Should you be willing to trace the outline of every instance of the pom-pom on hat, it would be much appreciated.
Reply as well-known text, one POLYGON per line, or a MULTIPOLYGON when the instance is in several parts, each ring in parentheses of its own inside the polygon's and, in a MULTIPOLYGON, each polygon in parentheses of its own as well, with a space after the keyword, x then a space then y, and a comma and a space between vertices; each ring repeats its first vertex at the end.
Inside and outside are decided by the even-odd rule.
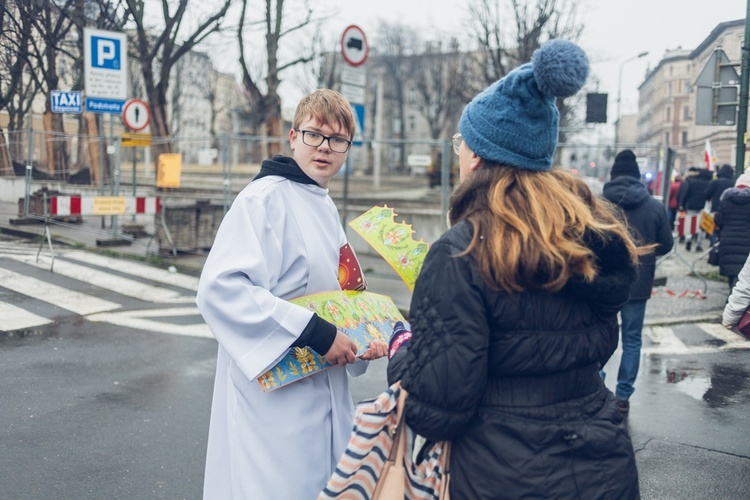
POLYGON ((589 72, 589 61, 583 50, 572 42, 561 40, 550 40, 535 51, 530 62, 520 66, 476 96, 464 109, 459 124, 459 129, 468 147, 481 158, 491 162, 534 171, 546 171, 551 169, 558 138, 559 113, 554 98, 572 96, 583 87, 589 72))
POLYGON ((629 149, 625 149, 617 154, 611 171, 611 179, 622 176, 630 176, 639 179, 641 177, 638 165, 636 161, 636 155, 629 149))
POLYGON ((736 181, 735 182, 735 187, 746 187, 750 188, 750 173, 746 172, 744 172, 744 173, 737 177, 736 181))

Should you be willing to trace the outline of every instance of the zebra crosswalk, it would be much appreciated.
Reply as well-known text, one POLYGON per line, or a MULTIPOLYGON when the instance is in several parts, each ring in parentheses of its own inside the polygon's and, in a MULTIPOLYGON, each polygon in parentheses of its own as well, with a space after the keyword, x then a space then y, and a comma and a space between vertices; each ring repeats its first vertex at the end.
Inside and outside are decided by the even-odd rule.
POLYGON ((22 240, 0 241, 0 331, 13 332, 35 328, 53 323, 67 317, 82 316, 90 321, 111 323, 122 326, 164 333, 203 337, 212 337, 194 302, 198 284, 198 277, 172 272, 141 263, 98 254, 78 249, 56 250, 53 267, 50 253, 45 249, 39 252, 39 244, 22 240))
MULTIPOLYGON (((55 251, 54 271, 50 271, 50 254, 44 249, 39 253, 39 244, 24 240, 0 241, 0 331, 11 332, 40 327, 71 316, 82 316, 91 321, 167 334, 212 338, 194 302, 198 284, 198 277, 172 272, 142 263, 102 255, 79 249, 66 249, 55 251)), ((674 355, 719 352, 734 349, 750 349, 750 341, 717 323, 700 322, 661 326, 646 326, 643 331, 642 354, 647 355, 674 355)))

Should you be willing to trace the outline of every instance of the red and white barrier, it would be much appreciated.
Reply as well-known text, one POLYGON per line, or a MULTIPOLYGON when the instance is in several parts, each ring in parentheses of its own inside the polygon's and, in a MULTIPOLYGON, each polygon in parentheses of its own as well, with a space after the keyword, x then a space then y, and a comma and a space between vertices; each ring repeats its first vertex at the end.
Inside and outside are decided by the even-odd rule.
POLYGON ((677 226, 678 236, 682 237, 683 236, 697 234, 700 230, 700 213, 687 215, 683 213, 679 213, 677 220, 677 226))
POLYGON ((57 216, 98 215, 121 215, 144 214, 156 214, 160 212, 160 199, 155 197, 111 196, 56 196, 50 198, 50 215, 57 216))

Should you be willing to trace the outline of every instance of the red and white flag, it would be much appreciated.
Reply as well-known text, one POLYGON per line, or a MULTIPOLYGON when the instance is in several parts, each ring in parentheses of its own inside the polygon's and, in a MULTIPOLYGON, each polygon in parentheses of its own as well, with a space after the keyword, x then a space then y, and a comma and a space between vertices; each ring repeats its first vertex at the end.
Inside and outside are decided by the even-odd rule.
POLYGON ((713 155, 709 139, 706 139, 706 143, 705 147, 704 158, 707 170, 712 171, 714 170, 713 159, 713 155))

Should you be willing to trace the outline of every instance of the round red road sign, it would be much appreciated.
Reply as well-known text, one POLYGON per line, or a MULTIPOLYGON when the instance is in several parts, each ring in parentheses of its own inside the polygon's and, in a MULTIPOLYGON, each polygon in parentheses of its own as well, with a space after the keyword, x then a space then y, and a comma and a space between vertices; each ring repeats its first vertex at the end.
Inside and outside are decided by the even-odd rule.
POLYGON ((130 99, 124 105, 122 113, 122 118, 125 125, 130 129, 135 132, 145 129, 150 124, 150 111, 147 103, 139 99, 130 99))
POLYGON ((369 53, 369 47, 364 33, 361 28, 355 25, 351 25, 344 30, 341 40, 341 44, 342 54, 346 62, 352 66, 361 66, 366 60, 369 53))

